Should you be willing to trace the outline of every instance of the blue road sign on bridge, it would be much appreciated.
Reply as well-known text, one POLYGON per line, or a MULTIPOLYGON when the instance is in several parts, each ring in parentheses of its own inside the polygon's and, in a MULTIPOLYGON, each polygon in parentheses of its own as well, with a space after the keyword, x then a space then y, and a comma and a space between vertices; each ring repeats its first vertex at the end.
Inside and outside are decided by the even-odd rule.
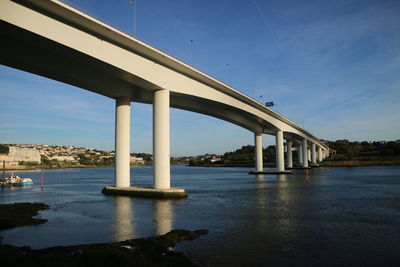
POLYGON ((270 107, 274 106, 274 102, 266 102, 265 105, 266 107, 270 107))

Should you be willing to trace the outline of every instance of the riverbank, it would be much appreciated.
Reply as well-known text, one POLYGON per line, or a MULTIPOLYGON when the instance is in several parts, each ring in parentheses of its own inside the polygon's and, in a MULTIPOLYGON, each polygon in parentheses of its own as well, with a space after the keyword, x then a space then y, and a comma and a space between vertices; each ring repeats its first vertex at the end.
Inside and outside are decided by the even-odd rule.
POLYGON ((13 203, 11 204, 0 204, 0 231, 16 227, 31 225, 41 224, 47 222, 47 219, 37 218, 32 218, 39 215, 39 211, 48 209, 50 206, 40 203, 13 203))
MULTIPOLYGON (((182 253, 174 251, 174 246, 179 242, 186 240, 191 240, 208 233, 207 230, 190 231, 186 230, 173 230, 168 233, 160 236, 128 240, 120 242, 99 244, 92 244, 61 247, 63 246, 41 249, 32 249, 29 247, 18 247, 0 244, 0 266, 111 266, 199 266, 195 262, 182 253)), ((38 215, 38 211, 50 208, 46 205, 41 203, 16 203, 12 204, 0 204, 0 230, 3 230, 15 227, 44 223, 48 220, 40 218, 32 218, 38 215)))
MULTIPOLYGON (((400 166, 400 160, 398 161, 372 161, 352 160, 346 160, 342 161, 328 161, 318 162, 319 166, 328 167, 352 167, 373 166, 400 166)), ((198 164, 188 165, 186 166, 195 167, 245 167, 254 168, 255 164, 256 163, 239 163, 237 164, 198 164)), ((275 163, 266 163, 268 164, 264 164, 264 168, 274 168, 276 167, 275 163)))
POLYGON ((320 166, 329 167, 353 167, 372 166, 400 166, 400 160, 398 161, 372 161, 352 160, 346 160, 342 161, 324 161, 319 163, 320 166))
MULTIPOLYGON (((5 172, 20 171, 38 171, 43 170, 62 169, 70 169, 89 168, 87 169, 94 168, 112 168, 115 166, 101 165, 98 166, 94 165, 74 165, 68 166, 70 165, 60 166, 59 166, 39 165, 20 165, 22 166, 18 166, 18 168, 8 168, 4 169, 5 172)), ((146 165, 131 165, 131 167, 148 166, 146 165)))

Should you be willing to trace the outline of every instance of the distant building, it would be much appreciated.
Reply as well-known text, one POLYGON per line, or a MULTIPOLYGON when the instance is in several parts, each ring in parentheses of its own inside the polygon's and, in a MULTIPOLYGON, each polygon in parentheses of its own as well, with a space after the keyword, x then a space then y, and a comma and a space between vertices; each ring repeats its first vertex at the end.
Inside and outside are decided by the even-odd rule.
POLYGON ((131 156, 130 159, 130 163, 132 164, 136 164, 143 165, 145 162, 143 158, 139 157, 131 156))
POLYGON ((217 162, 222 160, 222 158, 220 157, 213 156, 210 160, 212 163, 217 162))
POLYGON ((19 162, 23 161, 26 162, 32 162, 41 163, 41 157, 38 149, 34 148, 22 148, 11 146, 9 148, 9 152, 0 154, 0 162, 1 162, 5 161, 5 165, 8 166, 18 166, 19 162))
POLYGON ((52 156, 54 157, 49 157, 49 160, 56 160, 60 162, 65 162, 63 161, 72 162, 76 162, 77 160, 72 156, 52 156))

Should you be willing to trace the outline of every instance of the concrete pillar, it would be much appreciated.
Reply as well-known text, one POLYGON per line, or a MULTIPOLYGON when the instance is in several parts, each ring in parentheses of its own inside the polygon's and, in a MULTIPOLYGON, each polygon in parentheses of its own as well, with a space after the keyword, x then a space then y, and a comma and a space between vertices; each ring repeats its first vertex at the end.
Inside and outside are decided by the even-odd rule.
POLYGON ((117 99, 116 100, 115 125, 115 187, 130 187, 130 97, 122 97, 117 99))
POLYGON ((298 158, 299 164, 303 165, 301 164, 303 164, 303 157, 302 144, 300 143, 298 147, 298 158))
POLYGON ((154 91, 153 108, 153 185, 155 189, 170 189, 170 117, 169 108, 170 98, 169 91, 164 89, 154 91))
POLYGON ((316 164, 317 163, 316 160, 316 147, 315 143, 312 143, 311 150, 311 160, 312 164, 316 164))
POLYGON ((321 162, 322 162, 322 148, 320 147, 318 147, 318 161, 321 162))
POLYGON ((283 136, 283 131, 278 131, 276 134, 276 161, 277 171, 279 171, 280 172, 285 170, 284 165, 284 155, 283 136))
POLYGON ((262 134, 260 133, 256 133, 254 134, 255 140, 255 165, 256 171, 263 171, 263 151, 262 134))
POLYGON ((308 154, 307 143, 307 139, 303 139, 302 141, 302 145, 303 159, 303 167, 308 167, 308 154))
POLYGON ((292 146, 293 142, 291 141, 287 141, 287 166, 288 168, 292 168, 293 167, 292 152, 292 146))
POLYGON ((307 151, 307 155, 308 161, 311 161, 311 151, 309 148, 307 151))

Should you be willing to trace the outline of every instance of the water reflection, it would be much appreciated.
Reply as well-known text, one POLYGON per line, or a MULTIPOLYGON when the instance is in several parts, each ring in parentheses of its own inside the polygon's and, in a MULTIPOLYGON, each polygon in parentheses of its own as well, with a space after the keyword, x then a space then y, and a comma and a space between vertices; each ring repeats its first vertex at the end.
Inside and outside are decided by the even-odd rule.
POLYGON ((131 239, 135 238, 135 231, 134 227, 133 218, 132 199, 128 197, 116 196, 114 200, 115 200, 114 218, 114 239, 119 241, 124 240, 131 239))
POLYGON ((261 174, 257 174, 256 177, 256 210, 258 214, 259 218, 258 222, 265 218, 267 214, 267 204, 268 202, 267 197, 267 193, 266 189, 267 189, 266 183, 265 176, 261 174))
POLYGON ((154 200, 154 218, 155 234, 157 235, 161 235, 166 233, 172 230, 173 215, 172 200, 154 200))
POLYGON ((291 187, 289 182, 288 175, 284 174, 279 174, 278 176, 277 174, 278 183, 278 187, 277 194, 279 203, 283 209, 288 209, 287 204, 293 200, 293 197, 291 193, 291 187))
POLYGON ((302 200, 304 196, 298 194, 296 187, 303 182, 298 181, 296 175, 295 177, 282 174, 284 175, 279 175, 278 179, 279 181, 277 191, 278 195, 277 208, 275 212, 279 214, 280 218, 278 221, 278 225, 279 233, 286 238, 285 243, 289 241, 292 237, 297 235, 298 230, 298 220, 299 216, 303 216, 299 210, 295 208, 302 200))
POLYGON ((258 193, 261 190, 265 190, 266 186, 265 176, 262 174, 256 174, 256 188, 258 193))

